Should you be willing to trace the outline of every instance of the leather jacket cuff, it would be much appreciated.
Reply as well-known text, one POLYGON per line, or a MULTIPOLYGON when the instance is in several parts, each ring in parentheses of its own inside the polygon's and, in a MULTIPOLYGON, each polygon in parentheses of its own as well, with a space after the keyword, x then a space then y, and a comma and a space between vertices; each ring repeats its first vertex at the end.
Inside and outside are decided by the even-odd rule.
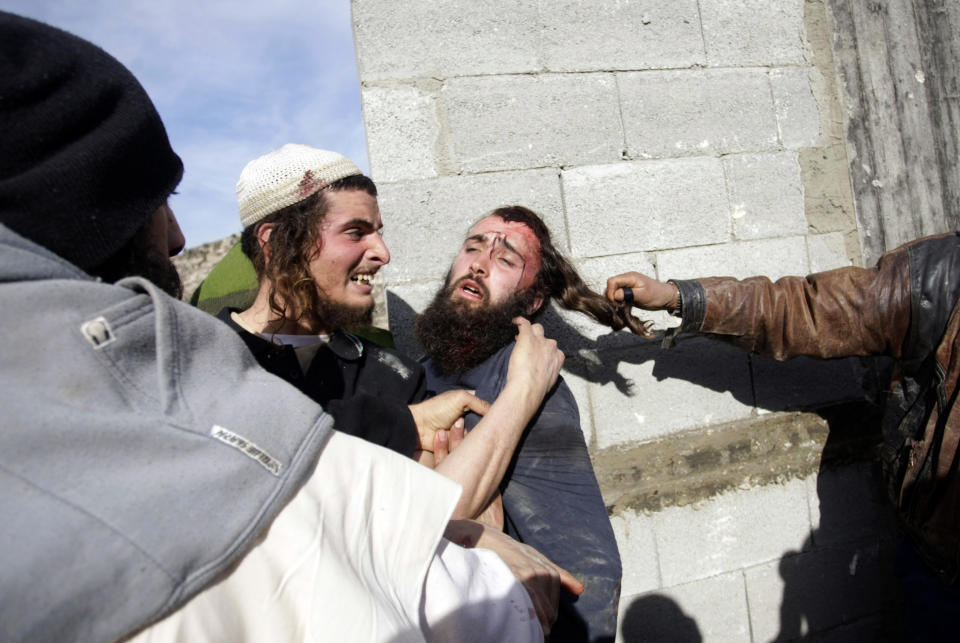
POLYGON ((697 280, 669 280, 678 287, 682 303, 682 322, 680 328, 680 332, 699 331, 705 318, 706 304, 705 290, 697 280))

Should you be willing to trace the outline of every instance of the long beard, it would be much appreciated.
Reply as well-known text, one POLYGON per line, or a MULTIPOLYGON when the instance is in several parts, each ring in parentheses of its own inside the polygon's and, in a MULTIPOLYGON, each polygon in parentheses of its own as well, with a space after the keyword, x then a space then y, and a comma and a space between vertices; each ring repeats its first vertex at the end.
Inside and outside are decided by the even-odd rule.
POLYGON ((515 294, 508 300, 498 305, 483 305, 475 309, 464 302, 451 300, 451 296, 457 284, 449 284, 439 291, 425 311, 417 318, 414 329, 417 338, 427 355, 445 375, 465 372, 481 363, 514 339, 517 330, 511 319, 524 315, 530 308, 535 296, 529 290, 515 294))

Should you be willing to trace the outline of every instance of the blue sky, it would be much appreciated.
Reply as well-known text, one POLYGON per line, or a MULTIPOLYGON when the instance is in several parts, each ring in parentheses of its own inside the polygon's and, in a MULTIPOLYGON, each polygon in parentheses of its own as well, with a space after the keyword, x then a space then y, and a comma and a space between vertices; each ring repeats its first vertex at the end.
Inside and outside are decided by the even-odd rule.
POLYGON ((96 43, 130 68, 147 90, 162 117, 174 148, 184 160, 185 176, 171 202, 191 247, 241 231, 233 186, 246 162, 290 141, 338 151, 355 161, 364 172, 369 172, 348 0, 273 0, 269 2, 201 0, 0 0, 1 8, 50 23, 96 43))

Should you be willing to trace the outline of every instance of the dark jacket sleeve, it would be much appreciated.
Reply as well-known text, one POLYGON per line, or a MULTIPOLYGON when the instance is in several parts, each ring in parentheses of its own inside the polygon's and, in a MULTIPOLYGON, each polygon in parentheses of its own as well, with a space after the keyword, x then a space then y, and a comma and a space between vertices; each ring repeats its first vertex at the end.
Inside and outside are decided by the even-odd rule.
POLYGON ((361 392, 346 399, 329 401, 326 406, 327 412, 335 418, 334 429, 386 447, 405 456, 412 457, 419 443, 417 429, 407 403, 400 400, 390 399, 361 392))
POLYGON ((423 401, 426 397, 426 381, 423 368, 413 360, 409 360, 392 351, 377 348, 367 344, 365 356, 361 364, 344 368, 348 393, 344 398, 329 401, 324 407, 334 417, 336 429, 386 447, 411 458, 419 443, 417 428, 408 406, 423 401))

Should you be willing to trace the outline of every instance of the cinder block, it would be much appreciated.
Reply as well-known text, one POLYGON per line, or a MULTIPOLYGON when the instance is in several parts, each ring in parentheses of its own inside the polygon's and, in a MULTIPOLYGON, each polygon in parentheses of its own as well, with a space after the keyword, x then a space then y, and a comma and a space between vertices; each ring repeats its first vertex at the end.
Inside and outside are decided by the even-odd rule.
POLYGON ((888 559, 875 547, 834 548, 789 555, 782 559, 746 570, 747 595, 749 600, 751 625, 756 640, 796 640, 810 636, 820 641, 818 635, 839 625, 883 612, 889 605, 890 590, 894 583, 888 559))
MULTIPOLYGON (((579 274, 588 287, 601 294, 605 293, 607 279, 617 274, 628 272, 637 272, 655 278, 656 273, 653 255, 645 252, 636 252, 634 253, 624 253, 608 256, 579 259, 574 262, 579 274)), ((585 218, 583 214, 578 213, 577 218, 585 218)), ((608 220, 613 220, 617 218, 614 212, 614 217, 609 217, 608 220)))
POLYGON ((742 574, 734 572, 637 596, 631 596, 621 600, 620 615, 620 631, 616 641, 623 643, 665 641, 717 643, 751 643, 747 603, 742 574))
MULTIPOLYGON (((627 511, 622 514, 611 517, 611 522, 617 541, 623 567, 621 597, 627 597, 661 588, 655 538, 651 516, 639 515, 632 511, 627 511)), ((625 609, 625 603, 621 599, 621 610, 625 609)))
POLYGON ((599 352, 599 363, 590 367, 591 390, 598 447, 602 448, 634 441, 646 441, 692 428, 744 418, 751 415, 753 401, 746 353, 717 342, 695 337, 682 337, 674 348, 664 351, 653 341, 634 348, 599 352))
POLYGON ((869 374, 859 358, 824 360, 800 357, 781 362, 768 358, 756 356, 751 361, 754 377, 757 406, 768 411, 803 410, 821 407, 834 403, 863 400, 868 395, 864 388, 864 378, 869 374))
POLYGON ((634 162, 573 168, 562 173, 563 188, 570 229, 573 256, 577 259, 618 254, 635 253, 659 249, 724 242, 730 239, 730 219, 721 163, 718 158, 697 158, 634 162))
POLYGON ((462 172, 475 172, 612 162, 620 159, 623 147, 616 84, 611 74, 576 74, 504 75, 453 79, 445 84, 442 92, 447 118, 450 124, 454 161, 462 172))
POLYGON ((898 538, 896 531, 894 510, 888 498, 876 463, 862 462, 840 467, 830 467, 822 469, 818 476, 807 478, 807 485, 814 544, 818 548, 856 543, 861 545, 882 542, 896 542, 898 538))
POLYGON ((788 149, 796 149, 816 146, 821 136, 821 122, 818 104, 814 97, 811 76, 819 73, 813 68, 802 67, 798 68, 776 69, 769 72, 781 142, 788 149))
POLYGON ((437 145, 440 132, 434 96, 413 86, 393 86, 389 87, 367 87, 362 89, 363 111, 370 157, 372 176, 378 183, 402 180, 429 178, 437 176, 437 145))
POLYGON ((752 239, 801 235, 807 232, 807 224, 804 210, 803 187, 796 152, 735 155, 724 157, 723 164, 728 186, 734 237, 738 239, 752 239))
POLYGON ((389 316, 389 326, 397 348, 401 352, 417 359, 424 354, 414 335, 414 322, 417 315, 427 307, 438 289, 442 286, 442 281, 430 281, 432 282, 394 285, 387 288, 386 296, 389 316))
POLYGON ((774 2, 767 0, 714 0, 700 3, 700 13, 708 63, 712 66, 731 66, 789 64, 799 64, 804 62, 803 50, 804 32, 803 15, 805 3, 801 0, 789 0, 774 2))
POLYGON ((806 239, 811 273, 821 272, 851 265, 852 263, 846 252, 843 233, 836 232, 819 235, 808 235, 806 239))
POLYGON ((666 509, 654 516, 662 579, 667 587, 779 559, 787 551, 800 551, 811 533, 804 480, 791 480, 781 484, 774 484, 723 493, 698 505, 666 509))
POLYGON ((564 250, 568 247, 561 202, 559 178, 555 170, 538 170, 525 172, 497 173, 386 184, 380 187, 379 203, 384 222, 384 237, 392 255, 392 262, 383 270, 388 284, 441 279, 445 276, 471 225, 492 209, 502 205, 522 204, 538 212, 550 228, 555 244, 564 250))
POLYGON ((460 75, 533 72, 539 70, 538 49, 540 27, 538 2, 534 0, 495 0, 479 3, 468 0, 407 0, 400 2, 389 0, 352 0, 351 5, 355 47, 361 79, 367 82, 388 79, 419 78, 447 78, 460 75))
POLYGON ((543 13, 542 47, 545 66, 552 71, 623 70, 681 68, 704 65, 706 61, 701 33, 697 2, 693 0, 680 0, 667 4, 653 0, 635 0, 631 2, 585 2, 581 0, 558 0, 550 3, 543 13))
POLYGON ((627 72, 617 74, 628 153, 632 158, 663 158, 699 155, 715 155, 745 152, 774 151, 779 145, 776 119, 767 73, 761 69, 730 69, 726 70, 707 70, 627 72))
POLYGON ((660 279, 686 279, 713 276, 731 276, 742 279, 753 275, 768 275, 772 280, 787 275, 805 275, 809 271, 804 237, 791 237, 780 239, 767 239, 693 248, 685 248, 657 253, 657 262, 660 279))

